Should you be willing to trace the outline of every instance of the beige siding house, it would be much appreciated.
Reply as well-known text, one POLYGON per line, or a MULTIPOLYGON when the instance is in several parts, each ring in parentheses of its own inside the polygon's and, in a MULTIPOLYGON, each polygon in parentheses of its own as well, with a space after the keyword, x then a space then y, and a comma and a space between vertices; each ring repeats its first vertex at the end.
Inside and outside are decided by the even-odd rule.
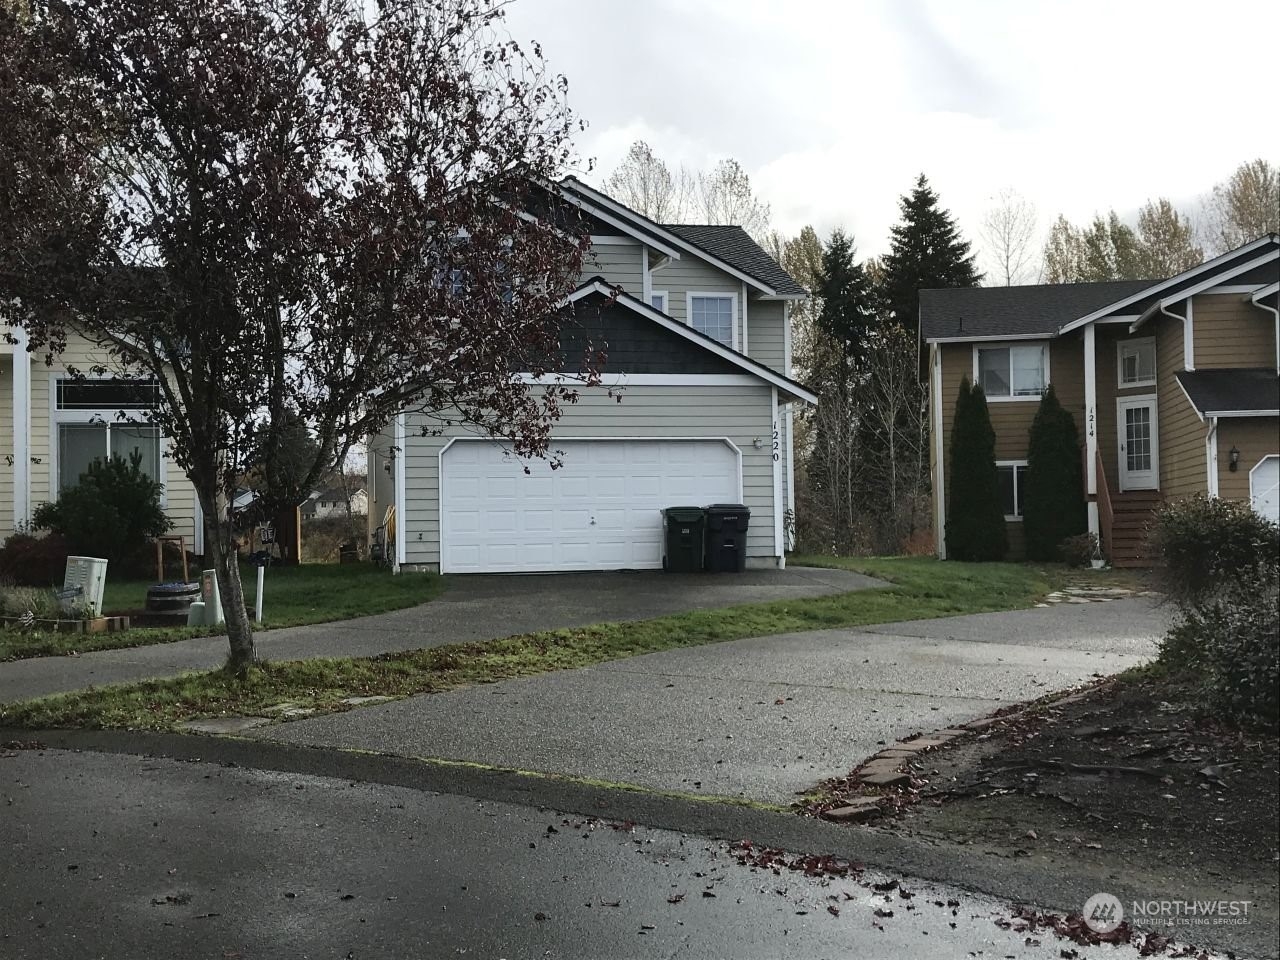
POLYGON ((586 389, 553 426, 550 460, 521 461, 498 441, 409 412, 369 442, 370 534, 395 508, 395 558, 402 567, 460 573, 657 568, 663 564, 661 507, 741 502, 752 511, 746 544, 749 566, 783 566, 793 525, 792 422, 794 404, 815 402, 812 394, 790 378, 790 303, 807 295, 741 228, 655 223, 573 178, 558 185, 558 202, 571 204, 590 225, 592 245, 569 308, 600 326, 592 335, 608 345, 602 387, 586 389))
POLYGON ((1080 429, 1089 525, 1109 559, 1120 566, 1144 564, 1144 530, 1153 508, 1163 500, 1203 494, 1247 501, 1272 520, 1278 519, 1277 481, 1280 474, 1280 324, 1276 297, 1280 282, 1280 237, 1267 236, 1175 277, 1162 280, 921 291, 920 330, 929 361, 935 530, 939 555, 946 557, 945 529, 951 430, 960 383, 965 377, 984 386, 994 431, 1012 558, 1023 555, 1020 490, 1030 428, 1043 390, 1051 384, 1080 429))
POLYGON ((184 536, 188 549, 201 554, 203 533, 193 486, 171 457, 160 428, 145 422, 146 392, 137 385, 107 376, 70 377, 69 369, 86 371, 99 366, 111 369, 108 356, 83 337, 71 334, 66 350, 49 366, 42 356, 28 352, 23 331, 0 324, 0 542, 16 530, 27 529, 37 506, 57 498, 59 490, 74 484, 91 461, 112 455, 125 456, 138 453, 144 468, 162 483, 162 506, 174 525, 173 534, 184 536), (20 342, 8 344, 6 331, 20 342))

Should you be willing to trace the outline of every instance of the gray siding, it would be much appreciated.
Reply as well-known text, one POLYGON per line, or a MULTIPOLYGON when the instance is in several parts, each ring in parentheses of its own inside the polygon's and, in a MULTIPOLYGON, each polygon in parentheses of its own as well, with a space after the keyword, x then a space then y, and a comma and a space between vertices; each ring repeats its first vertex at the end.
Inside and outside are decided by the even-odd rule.
POLYGON ((736 321, 740 329, 742 284, 739 280, 700 260, 691 254, 684 254, 681 260, 671 262, 651 273, 652 289, 668 291, 668 312, 673 318, 687 322, 687 304, 686 297, 689 292, 720 293, 736 295, 738 302, 736 321))
MULTIPOLYGON (((553 430, 554 438, 727 438, 742 451, 743 499, 752 512, 748 537, 748 559, 757 565, 772 562, 774 547, 774 464, 771 451, 771 388, 764 385, 709 387, 627 386, 619 403, 602 389, 584 390, 580 403, 568 408, 553 430), (757 437, 763 442, 759 450, 753 445, 757 437)), ((439 564, 439 454, 452 436, 476 436, 473 430, 446 428, 442 436, 423 436, 423 430, 431 421, 420 415, 409 415, 406 444, 406 516, 400 527, 406 540, 406 564, 432 566, 439 564)), ((534 460, 529 465, 531 472, 551 469, 545 462, 534 460)))
POLYGON ((622 288, 625 292, 638 299, 644 300, 643 289, 642 248, 639 243, 627 244, 608 244, 594 245, 585 258, 582 267, 583 279, 598 275, 609 283, 622 288))
POLYGON ((784 301, 752 300, 748 303, 746 322, 747 332, 747 355, 785 375, 789 375, 785 361, 784 301))

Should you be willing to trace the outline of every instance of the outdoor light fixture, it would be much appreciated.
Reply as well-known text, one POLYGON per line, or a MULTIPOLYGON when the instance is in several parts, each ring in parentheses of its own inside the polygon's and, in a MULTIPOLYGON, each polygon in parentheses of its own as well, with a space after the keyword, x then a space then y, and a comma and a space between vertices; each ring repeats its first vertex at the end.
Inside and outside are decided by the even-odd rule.
POLYGON ((758 450, 763 448, 764 444, 762 438, 757 436, 753 440, 753 447, 758 450))
POLYGON ((1232 473, 1237 471, 1240 457, 1240 452, 1238 448, 1233 445, 1229 452, 1229 469, 1232 473))

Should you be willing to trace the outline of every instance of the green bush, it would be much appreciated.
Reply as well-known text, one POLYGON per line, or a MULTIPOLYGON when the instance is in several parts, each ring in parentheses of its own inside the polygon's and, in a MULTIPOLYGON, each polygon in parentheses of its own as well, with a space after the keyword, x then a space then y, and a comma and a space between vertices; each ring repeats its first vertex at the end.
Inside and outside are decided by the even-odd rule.
POLYGON ((1157 513, 1150 538, 1159 588, 1184 610, 1193 608, 1219 591, 1280 557, 1280 527, 1257 514, 1245 503, 1198 495, 1192 498, 1168 502, 1157 513))
POLYGON ((65 538, 55 534, 38 537, 25 533, 16 533, 8 537, 0 551, 0 578, 20 585, 44 587, 62 584, 64 580, 66 560, 71 551, 65 538))
POLYGON ((1085 532, 1087 524, 1079 435, 1073 416, 1059 402, 1051 384, 1043 394, 1029 434, 1028 463, 1022 494, 1023 518, 1027 556, 1031 560, 1053 561, 1059 558, 1063 541, 1085 532))
POLYGON ((0 614, 11 617, 20 617, 29 612, 38 619, 57 619, 62 616, 59 602, 52 589, 15 586, 0 589, 0 614))
POLYGON ((951 458, 945 531, 948 558, 964 561, 997 561, 1003 559, 1008 550, 1008 536, 1000 497, 998 476, 995 464, 995 436, 983 390, 965 378, 961 383, 952 430, 951 458))
POLYGON ((56 502, 40 505, 33 518, 33 526, 64 537, 73 554, 107 558, 118 569, 122 562, 135 557, 148 541, 165 533, 172 526, 160 506, 161 485, 141 471, 141 457, 135 454, 128 460, 114 456, 106 460, 94 460, 77 485, 63 491, 56 502))

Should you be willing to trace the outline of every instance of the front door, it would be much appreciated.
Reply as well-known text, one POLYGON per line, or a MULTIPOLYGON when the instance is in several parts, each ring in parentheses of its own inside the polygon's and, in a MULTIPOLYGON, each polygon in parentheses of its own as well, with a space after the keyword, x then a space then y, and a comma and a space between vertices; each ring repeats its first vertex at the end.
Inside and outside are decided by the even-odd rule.
POLYGON ((1155 394, 1135 397, 1125 397, 1117 400, 1117 422, 1120 487, 1121 492, 1136 490, 1154 490, 1159 488, 1157 401, 1155 394))

